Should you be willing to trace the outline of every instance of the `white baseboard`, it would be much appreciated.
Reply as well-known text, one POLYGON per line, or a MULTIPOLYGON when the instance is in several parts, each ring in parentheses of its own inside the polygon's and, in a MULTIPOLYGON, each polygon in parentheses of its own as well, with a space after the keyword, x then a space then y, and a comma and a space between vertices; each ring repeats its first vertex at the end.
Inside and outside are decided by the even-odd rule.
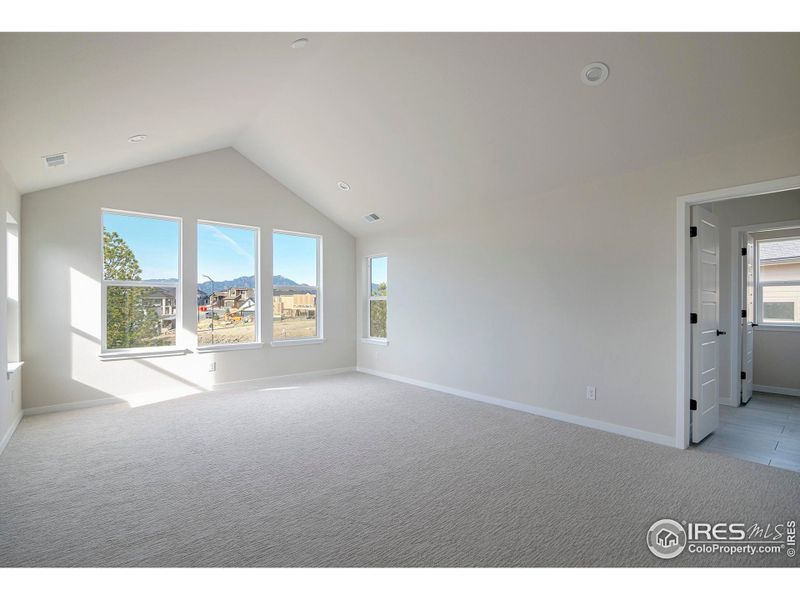
POLYGON ((356 371, 376 376, 429 389, 532 414, 629 437, 668 446, 675 448, 675 441, 674 437, 654 433, 625 426, 618 425, 523 403, 503 399, 428 382, 362 367, 358 367, 356 371))
MULTIPOLYGON (((228 391, 244 390, 255 386, 266 385, 289 378, 306 377, 317 377, 355 371, 355 367, 340 368, 296 373, 222 383, 213 385, 209 390, 198 389, 196 393, 201 393, 208 391, 230 390, 228 391)), ((126 400, 118 397, 107 397, 103 398, 67 403, 63 403, 23 409, 22 415, 27 416, 89 408, 119 403, 130 403, 126 400)), ((146 401, 149 394, 143 393, 135 396, 146 401)), ((186 396, 182 389, 178 396, 186 396)))
POLYGON ((349 367, 312 371, 302 372, 244 380, 239 380, 231 382, 216 384, 212 387, 212 391, 223 390, 230 390, 245 389, 252 386, 264 385, 292 378, 305 377, 317 377, 352 372, 357 369, 353 366, 349 367))
POLYGON ((67 411, 119 403, 124 403, 125 401, 119 398, 113 397, 101 398, 68 403, 64 403, 35 407, 26 408, 22 411, 24 416, 30 416, 56 412, 67 411))
POLYGON ((9 428, 5 433, 0 441, 0 454, 1 454, 11 439, 17 427, 21 421, 23 417, 23 413, 24 412, 20 411, 15 418, 9 428))
POLYGON ((792 388, 788 388, 769 386, 753 385, 753 391, 767 393, 800 397, 800 389, 792 388))

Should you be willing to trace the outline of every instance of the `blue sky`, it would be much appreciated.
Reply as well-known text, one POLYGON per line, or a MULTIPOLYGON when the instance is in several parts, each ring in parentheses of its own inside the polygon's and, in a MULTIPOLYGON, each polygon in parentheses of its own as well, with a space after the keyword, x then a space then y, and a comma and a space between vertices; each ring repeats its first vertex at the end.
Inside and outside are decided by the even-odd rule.
MULTIPOLYGON (((143 280, 178 278, 178 248, 179 226, 177 221, 107 212, 103 216, 104 227, 119 234, 133 251, 141 267, 143 280)), ((217 281, 231 280, 241 276, 253 276, 255 268, 256 230, 204 223, 198 223, 197 228, 198 249, 197 282, 207 281, 202 275, 207 274, 217 281)), ((316 268, 317 238, 285 234, 273 234, 274 274, 286 277, 298 283, 317 284, 316 268)))
POLYGON ((283 276, 300 284, 316 285, 317 281, 316 269, 317 237, 312 237, 275 233, 273 237, 273 274, 283 276))
POLYGON ((387 289, 388 287, 387 277, 388 263, 388 257, 376 257, 371 260, 371 283, 376 285, 387 281, 387 289))
POLYGON ((203 275, 209 275, 215 282, 229 280, 242 276, 254 276, 255 269, 256 231, 251 229, 233 227, 204 223, 198 223, 198 282, 201 283, 208 280, 203 275))
POLYGON ((169 279, 178 277, 178 249, 179 225, 177 221, 106 212, 103 216, 104 227, 110 232, 116 232, 122 237, 133 252, 142 270, 142 279, 169 279))

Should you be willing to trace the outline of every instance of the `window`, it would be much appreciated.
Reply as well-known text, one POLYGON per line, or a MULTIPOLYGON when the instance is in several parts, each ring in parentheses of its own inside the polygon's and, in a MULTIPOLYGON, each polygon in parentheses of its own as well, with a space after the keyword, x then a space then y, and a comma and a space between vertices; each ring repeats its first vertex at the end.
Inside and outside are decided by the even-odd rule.
POLYGON ((180 219, 128 213, 107 210, 102 213, 103 229, 103 268, 102 299, 104 316, 102 320, 103 351, 114 351, 175 346, 180 312, 180 219))
POLYGON ((765 324, 800 326, 800 238, 785 238, 759 241, 757 253, 758 261, 758 286, 760 323, 765 324))
POLYGON ((260 342, 258 278, 259 230, 254 227, 207 222, 199 222, 197 232, 197 316, 197 338, 199 347, 256 343, 260 342))
POLYGON ((6 213, 6 219, 7 277, 6 281, 7 305, 6 312, 7 334, 7 359, 8 363, 20 361, 20 348, 19 327, 20 323, 19 286, 19 225, 10 213, 6 213))
POLYGON ((290 342, 294 340, 317 339, 322 338, 321 323, 320 266, 320 250, 321 238, 315 235, 278 231, 273 232, 273 343, 290 342))
POLYGON ((368 279, 369 283, 368 296, 368 324, 369 338, 382 339, 387 339, 388 277, 388 256, 375 256, 368 258, 368 279))

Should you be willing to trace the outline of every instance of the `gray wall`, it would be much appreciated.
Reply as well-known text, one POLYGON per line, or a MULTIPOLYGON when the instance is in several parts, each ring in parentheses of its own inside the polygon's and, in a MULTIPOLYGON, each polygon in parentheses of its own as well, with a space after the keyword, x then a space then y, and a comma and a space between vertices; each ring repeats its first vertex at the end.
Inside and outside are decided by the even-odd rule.
POLYGON ((447 221, 430 222, 424 229, 401 228, 383 233, 379 221, 373 234, 357 241, 360 289, 359 335, 363 333, 364 255, 386 252, 389 257, 389 346, 358 344, 359 367, 636 429, 647 435, 674 438, 677 412, 676 387, 676 196, 800 174, 800 137, 794 136, 719 152, 562 188, 546 194, 490 198, 454 212, 447 221), (597 400, 588 402, 585 397, 585 386, 597 385, 597 400))
POLYGON ((134 403, 185 396, 224 383, 299 372, 351 367, 355 364, 355 308, 354 238, 232 149, 224 149, 24 195, 22 199, 23 219, 26 223, 22 249, 22 266, 24 307, 22 325, 23 353, 26 363, 23 375, 25 408, 119 397, 134 403), (102 207, 176 216, 183 218, 183 327, 188 338, 194 340, 196 273, 196 219, 206 219, 261 227, 261 271, 263 318, 262 349, 103 362, 98 359, 101 318, 100 287, 101 268, 100 217, 102 207), (323 305, 326 340, 323 344, 275 347, 269 346, 271 321, 272 229, 277 228, 323 235, 323 305), (216 372, 210 374, 207 364, 216 360, 216 372))
MULTIPOLYGON (((19 223, 20 219, 20 198, 8 174, 0 162, 0 215, 3 225, 3 232, 0 244, 0 316, 0 364, 5 364, 10 361, 15 362, 19 360, 18 354, 19 307, 17 302, 7 296, 7 275, 6 220, 8 214, 19 223)), ((10 430, 21 416, 21 375, 19 371, 8 379, 4 377, 0 386, 0 449, 7 440, 10 430)))
MULTIPOLYGON (((719 217, 720 235, 720 320, 723 329, 730 329, 733 291, 738 287, 738 282, 732 282, 731 274, 732 260, 738 261, 740 257, 730 255, 733 241, 731 228, 754 225, 800 220, 800 190, 713 203, 706 206, 719 217)), ((754 346, 754 384, 784 387, 800 387, 779 385, 768 381, 797 381, 796 373, 800 358, 800 335, 796 332, 769 332, 756 328, 754 346), (785 348, 795 347, 795 351, 780 359, 779 347, 785 348)), ((731 398, 730 336, 720 337, 720 394, 722 403, 738 405, 738 398, 731 398)))

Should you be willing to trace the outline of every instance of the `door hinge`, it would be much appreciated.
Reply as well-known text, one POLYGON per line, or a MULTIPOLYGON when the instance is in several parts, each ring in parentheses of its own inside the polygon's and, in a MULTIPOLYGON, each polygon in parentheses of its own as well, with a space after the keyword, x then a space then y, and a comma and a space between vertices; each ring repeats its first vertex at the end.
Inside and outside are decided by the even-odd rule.
POLYGON ((747 313, 746 309, 742 309, 741 312, 741 316, 742 318, 746 318, 747 317, 747 313))
POLYGON ((697 313, 690 313, 690 322, 691 324, 695 324, 698 323, 698 317, 697 313))
POLYGON ((747 379, 746 378, 746 373, 745 371, 741 371, 740 374, 740 378, 743 380, 747 379))
POLYGON ((743 256, 747 256, 748 252, 746 247, 742 247, 744 248, 741 248, 741 255, 743 256))
POLYGON ((697 401, 693 399, 690 399, 690 410, 697 410, 697 401))
POLYGON ((697 226, 690 226, 689 231, 689 238, 693 238, 698 236, 698 230, 697 226))

